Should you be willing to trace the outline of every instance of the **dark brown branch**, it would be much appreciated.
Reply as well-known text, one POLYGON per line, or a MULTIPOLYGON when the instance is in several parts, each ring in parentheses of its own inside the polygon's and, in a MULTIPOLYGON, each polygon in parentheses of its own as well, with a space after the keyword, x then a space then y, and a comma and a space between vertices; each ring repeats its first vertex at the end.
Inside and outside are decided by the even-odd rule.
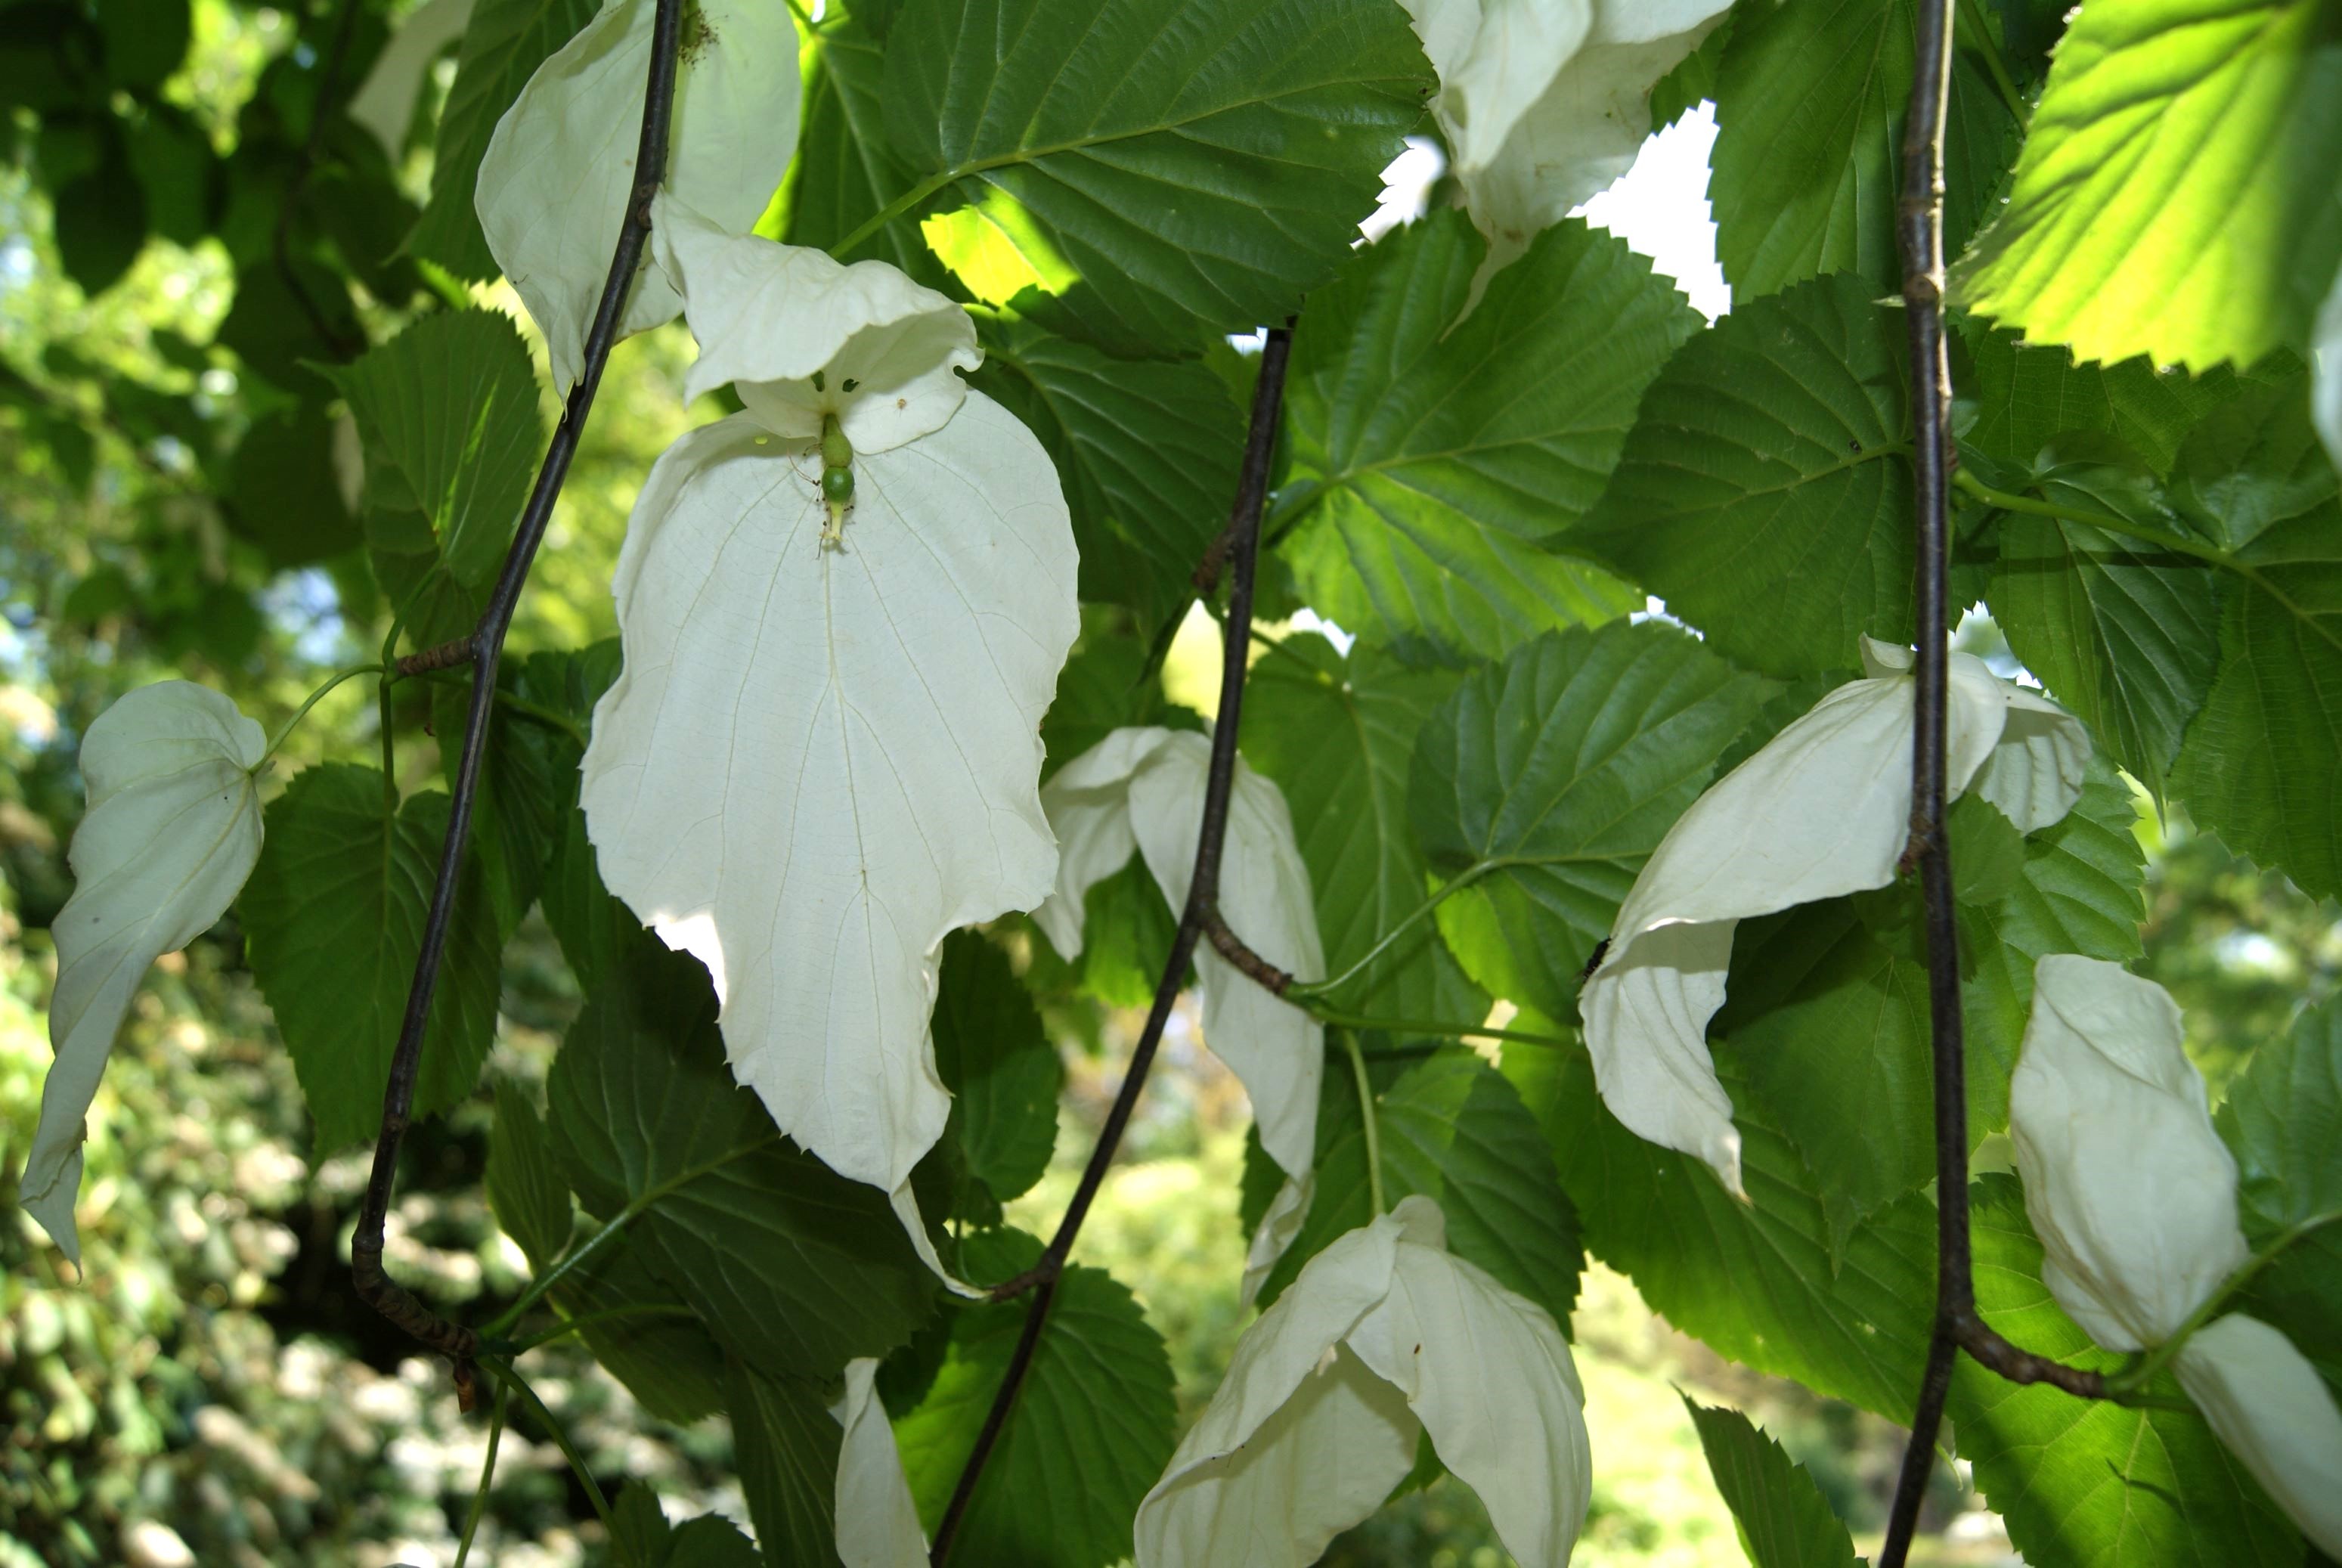
POLYGON ((1236 935, 1227 924, 1216 902, 1203 914, 1203 934, 1223 958, 1258 984, 1276 994, 1283 995, 1295 982, 1295 977, 1262 956, 1236 935))
MULTIPOLYGON (((358 1293, 375 1310, 455 1363, 459 1389, 477 1384, 470 1364, 480 1345, 475 1331, 438 1316, 390 1278, 382 1268, 385 1221, 401 1141, 409 1122, 424 1035, 454 913, 455 896, 481 777, 501 652, 523 586, 577 446, 616 335, 620 313, 648 238, 648 205, 665 169, 683 0, 657 0, 654 40, 635 167, 639 176, 586 340, 582 377, 571 391, 497 581, 468 645, 473 684, 447 828, 410 991, 388 1077, 375 1157, 353 1245, 353 1275, 358 1293)), ((435 648, 417 657, 429 659, 445 652, 435 648)))
POLYGON ((1267 334, 1251 412, 1246 447, 1226 539, 1234 574, 1224 629, 1223 681, 1189 894, 1130 1065, 1066 1212, 1036 1266, 992 1292, 996 1301, 1031 1291, 1025 1323, 1003 1378, 936 1530, 929 1556, 932 1565, 946 1563, 963 1517, 1032 1363, 1066 1259, 1133 1114, 1196 948, 1216 908, 1247 668, 1259 531, 1291 343, 1290 320, 1267 334))
POLYGON ((1958 1349, 2012 1382, 2046 1382, 2087 1398, 2105 1394, 2100 1375, 2046 1360, 2014 1346, 1983 1322, 1975 1306, 1967 1201, 1967 1135, 1964 1041, 1954 884, 1945 818, 1947 804, 1948 488, 1954 453, 1947 424, 1952 393, 1943 315, 1943 133, 1947 104, 1953 35, 1949 0, 1920 0, 1917 24, 1915 83, 1904 144, 1897 220, 1911 361, 1916 493, 1915 554, 1916 689, 1910 838, 1903 860, 1919 872, 1928 957, 1937 1202, 1937 1297, 1927 1362, 1878 1568, 1903 1568, 1934 1458, 1934 1444, 1958 1349))

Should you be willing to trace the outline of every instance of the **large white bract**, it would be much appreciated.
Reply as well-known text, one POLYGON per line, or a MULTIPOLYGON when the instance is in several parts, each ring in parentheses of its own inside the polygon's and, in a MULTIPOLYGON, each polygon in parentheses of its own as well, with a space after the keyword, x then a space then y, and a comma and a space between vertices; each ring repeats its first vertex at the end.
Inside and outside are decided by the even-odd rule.
MULTIPOLYGON (((1866 640, 1863 654, 1870 676, 1837 688, 1699 798, 1661 841, 1621 907, 1605 958, 1584 987, 1579 1004, 1600 1094, 1615 1115, 1643 1138, 1700 1157, 1741 1197, 1740 1142, 1704 1037, 1706 1023, 1723 1004, 1734 934, 1740 920, 1893 883, 1909 834, 1914 688, 1909 651, 1866 640)), ((2078 796, 2091 746, 2082 724, 2044 696, 1996 677, 1978 659, 1951 654, 1947 764, 1948 796, 1974 789, 2027 833, 2060 820, 2078 796)))
POLYGON ((226 696, 190 683, 166 680, 127 693, 91 724, 79 753, 89 807, 68 848, 75 889, 51 925, 59 965, 48 1014, 55 1062, 45 1082, 38 1125, 22 1178, 20 1202, 74 1262, 81 1260, 74 1209, 83 1167, 84 1122, 123 1018, 148 966, 161 954, 177 951, 218 921, 248 878, 261 850, 263 825, 255 774, 265 754, 265 735, 226 696))
MULTIPOLYGON (((656 0, 608 0, 597 15, 540 66, 499 122, 479 167, 474 200, 490 250, 545 335, 555 391, 565 395, 583 374, 585 343, 633 193, 656 0)), ((744 235, 756 224, 786 173, 796 147, 801 92, 796 27, 788 6, 758 0, 701 0, 686 10, 664 190, 725 231, 744 235)), ((620 319, 621 337, 663 325, 682 308, 679 287, 646 256, 620 319)))
POLYGON ((1489 275, 1526 251, 1534 236, 1615 181, 1631 165, 1650 128, 1649 96, 1653 85, 1688 55, 1729 7, 1729 0, 1402 0, 1442 84, 1433 108, 1449 145, 1467 210, 1490 245, 1474 292, 1489 275))
POLYGON ((949 1107, 928 1036, 942 939, 949 931, 1040 904, 1055 883, 1057 852, 1038 795, 1039 724, 1077 629, 1075 543, 1054 464, 1023 424, 953 373, 976 357, 964 310, 877 263, 807 267, 804 254, 764 240, 726 238, 667 201, 656 217, 696 332, 751 410, 687 434, 657 460, 634 511, 616 577, 624 672, 596 709, 581 798, 605 882, 668 943, 705 961, 722 1001, 721 1025, 736 1077, 757 1092, 780 1128, 841 1174, 889 1190, 909 1219, 907 1176, 942 1132, 949 1107), (856 435, 854 499, 838 547, 826 547, 818 427, 827 413, 856 435), (797 280, 796 291, 766 289, 759 273, 797 280), (906 345, 929 355, 924 369, 906 368, 906 345), (740 289, 769 306, 743 312, 740 289))
MULTIPOLYGON (((1175 912, 1186 906, 1198 844, 1212 743, 1203 734, 1137 726, 1116 730, 1054 774, 1041 796, 1062 846, 1055 889, 1033 917, 1063 956, 1082 952, 1085 895, 1091 886, 1119 870, 1137 851, 1175 912)), ((1295 1181, 1305 1180, 1314 1167, 1316 1116, 1324 1052, 1322 1024, 1238 971, 1206 944, 1196 954, 1205 1040, 1246 1084, 1265 1152, 1295 1181)), ((1302 981, 1324 978, 1324 958, 1308 876, 1282 794, 1239 758, 1236 764, 1220 874, 1219 907, 1231 930, 1258 954, 1302 981)))
POLYGON ((1446 1469, 1477 1492, 1507 1550, 1526 1568, 1558 1568, 1567 1561, 1590 1501, 1590 1461, 1582 1389, 1568 1348, 1550 1314, 1446 1251, 1444 1216, 1430 1198, 1413 1194, 1385 1215, 1328 1244, 1238 1343, 1224 1381, 1137 1513, 1136 1560, 1140 1568, 1196 1568, 1226 1563, 1296 1568, 1316 1561, 1333 1536, 1371 1514, 1414 1464, 1419 1433, 1426 1433, 1446 1469))
MULTIPOLYGON (((2237 1164, 2211 1124, 2202 1079, 2184 1053, 2181 1013, 2163 988, 2105 961, 2053 954, 2037 964, 2032 1010, 2011 1087, 2010 1133, 2031 1223, 2045 1249, 2041 1279, 2062 1307, 2103 1347, 2128 1353, 2168 1341, 2250 1255, 2237 1213, 2237 1164)), ((2330 1556, 2342 1549, 2342 1412, 2314 1366, 2279 1330, 2233 1313, 2217 1319, 2183 1343, 2173 1364, 2180 1381, 2216 1432, 2313 1542, 2330 1556)))

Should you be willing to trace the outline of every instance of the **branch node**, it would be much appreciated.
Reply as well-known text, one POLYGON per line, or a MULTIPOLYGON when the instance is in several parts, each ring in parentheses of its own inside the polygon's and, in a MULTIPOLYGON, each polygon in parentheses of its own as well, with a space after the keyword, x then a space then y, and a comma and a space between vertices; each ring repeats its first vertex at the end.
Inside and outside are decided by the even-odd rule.
POLYGON ((395 661, 393 667, 395 676, 406 678, 472 664, 475 656, 475 636, 467 635, 443 643, 402 657, 395 661))
POLYGON ((1214 900, 1202 914, 1202 931, 1221 956, 1261 986, 1280 997, 1295 984, 1295 977, 1259 954, 1233 932, 1226 922, 1214 900))

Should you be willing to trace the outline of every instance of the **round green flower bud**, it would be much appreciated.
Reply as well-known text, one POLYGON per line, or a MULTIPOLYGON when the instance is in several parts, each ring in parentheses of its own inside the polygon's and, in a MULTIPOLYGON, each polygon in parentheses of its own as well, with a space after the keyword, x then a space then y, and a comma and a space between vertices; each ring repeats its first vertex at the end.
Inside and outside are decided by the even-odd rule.
POLYGON ((828 501, 841 504, 850 501, 854 495, 855 481, 851 468, 839 466, 827 468, 823 474, 822 484, 823 493, 828 501))

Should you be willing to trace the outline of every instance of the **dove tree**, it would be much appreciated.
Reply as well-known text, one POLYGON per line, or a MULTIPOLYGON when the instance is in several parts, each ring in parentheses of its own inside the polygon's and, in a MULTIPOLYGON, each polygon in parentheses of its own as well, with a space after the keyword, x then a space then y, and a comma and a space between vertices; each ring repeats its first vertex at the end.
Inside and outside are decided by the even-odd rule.
MULTIPOLYGON (((2308 1009, 2208 1106, 2177 1013, 2142 968, 2140 814, 2177 810, 2317 898, 2342 884, 2342 7, 2334 0, 2086 0, 2082 6, 1606 0, 336 0, 340 30, 270 236, 224 225, 239 274, 218 346, 259 390, 233 461, 225 573, 329 561, 380 654, 331 676, 371 683, 377 711, 295 773, 227 693, 180 679, 140 686, 89 723, 48 1019, 55 1051, 16 1202, 78 1263, 84 1136, 113 1113, 101 1074, 146 968, 233 916, 326 1152, 374 1144, 350 1253, 358 1293, 505 1415, 536 1346, 571 1331, 661 1419, 729 1418, 751 1523, 637 1530, 565 1441, 620 1561, 1018 1564, 1307 1563, 1392 1497, 1444 1473, 1476 1492, 1519 1563, 1569 1561, 1611 1438, 1586 1420, 1571 1315, 1589 1258, 1721 1354, 1912 1428, 1878 1563, 1902 1564, 1938 1445, 1953 1450, 2035 1568, 2294 1563, 2342 1550, 2342 1013, 2308 1009), (1243 1083, 1256 1128, 1245 1182, 1213 1218, 1248 1241, 1225 1381, 1182 1431, 1168 1357, 1133 1287, 1079 1257, 1082 1227, 1189 991, 1203 1044, 1243 1083), (647 333, 686 355, 673 444, 632 474, 602 643, 507 638, 541 560, 615 345, 647 333), (531 1283, 475 1321, 393 1277, 387 1228, 408 1128, 474 1098, 495 1106, 485 1191, 531 1283), (1700 103, 1717 123, 1709 198, 1733 309, 1711 323, 1646 258, 1572 213, 1700 103), (505 946, 540 913, 583 998, 537 1103, 492 1064, 505 946), (1060 1148, 1062 1044, 1109 1015, 1132 1047, 1096 1141, 1060 1148), (1410 136, 1447 160, 1421 217, 1362 231, 1410 136), (1166 650, 1200 621, 1220 651, 1211 713, 1167 700, 1166 650), (1080 1171, 1046 1238, 1006 1218, 1057 1160, 1080 1171), (397 221, 325 224, 320 182, 397 221)), ((1813 1481, 1744 1419, 1691 1411, 1757 1568, 1854 1553, 1813 1481)), ((27 113, 162 115, 143 77, 27 113)), ((100 289, 85 200, 56 190, 58 244, 100 289)))

